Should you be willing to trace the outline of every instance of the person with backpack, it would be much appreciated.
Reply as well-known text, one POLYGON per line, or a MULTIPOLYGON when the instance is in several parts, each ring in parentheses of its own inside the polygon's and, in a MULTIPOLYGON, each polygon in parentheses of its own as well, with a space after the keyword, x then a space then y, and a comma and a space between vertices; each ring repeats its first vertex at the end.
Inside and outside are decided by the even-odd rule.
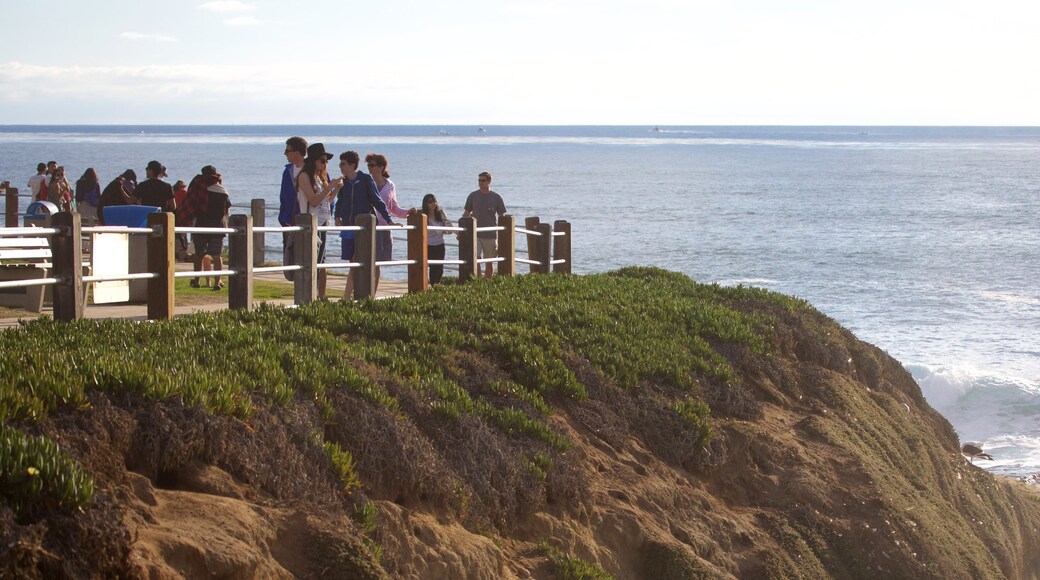
POLYGON ((94 223, 98 218, 98 207, 101 195, 101 191, 99 179, 94 168, 88 168, 76 182, 75 193, 75 197, 77 205, 77 209, 83 220, 88 220, 94 223))

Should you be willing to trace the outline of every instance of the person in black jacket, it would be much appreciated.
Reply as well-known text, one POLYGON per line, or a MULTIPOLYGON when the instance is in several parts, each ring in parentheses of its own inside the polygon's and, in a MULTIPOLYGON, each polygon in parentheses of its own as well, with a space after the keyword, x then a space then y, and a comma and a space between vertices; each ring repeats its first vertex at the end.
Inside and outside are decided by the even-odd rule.
POLYGON ((108 206, 138 205, 137 199, 133 196, 133 192, 136 187, 136 175, 133 170, 128 169, 106 186, 99 199, 97 208, 98 222, 101 225, 105 225, 104 208, 108 206))

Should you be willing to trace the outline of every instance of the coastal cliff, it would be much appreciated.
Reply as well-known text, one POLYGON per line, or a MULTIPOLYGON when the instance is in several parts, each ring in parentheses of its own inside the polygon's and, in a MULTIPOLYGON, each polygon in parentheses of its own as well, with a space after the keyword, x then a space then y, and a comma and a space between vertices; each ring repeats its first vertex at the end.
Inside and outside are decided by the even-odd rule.
POLYGON ((950 424, 928 405, 911 376, 894 360, 799 300, 756 289, 703 285, 664 270, 634 268, 592 276, 530 276, 447 286, 401 299, 190 316, 159 325, 119 321, 35 322, 0 334, 0 414, 5 455, 0 458, 0 576, 22 577, 645 578, 1040 578, 1040 491, 968 464, 950 424))

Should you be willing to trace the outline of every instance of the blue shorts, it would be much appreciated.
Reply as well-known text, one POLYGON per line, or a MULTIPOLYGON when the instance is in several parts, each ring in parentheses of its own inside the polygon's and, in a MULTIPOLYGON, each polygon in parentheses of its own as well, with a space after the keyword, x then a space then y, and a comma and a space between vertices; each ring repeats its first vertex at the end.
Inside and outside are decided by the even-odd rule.
POLYGON ((341 239, 341 258, 346 261, 353 261, 354 247, 354 238, 345 239, 341 239))

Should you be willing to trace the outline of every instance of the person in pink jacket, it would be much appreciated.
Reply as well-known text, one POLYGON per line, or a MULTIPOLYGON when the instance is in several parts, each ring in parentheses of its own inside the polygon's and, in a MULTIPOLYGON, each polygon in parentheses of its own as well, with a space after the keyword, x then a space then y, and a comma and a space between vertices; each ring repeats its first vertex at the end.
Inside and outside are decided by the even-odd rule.
MULTIPOLYGON (((378 193, 392 216, 404 219, 416 211, 414 207, 406 210, 399 205, 396 196, 396 189, 394 183, 389 179, 388 162, 384 155, 369 153, 365 158, 368 169, 376 185, 378 193)), ((390 231, 378 231, 376 242, 376 262, 392 260, 393 241, 390 231)), ((376 266, 374 292, 378 290, 380 275, 380 268, 376 266)), ((377 225, 388 225, 384 217, 377 213, 377 225)))

